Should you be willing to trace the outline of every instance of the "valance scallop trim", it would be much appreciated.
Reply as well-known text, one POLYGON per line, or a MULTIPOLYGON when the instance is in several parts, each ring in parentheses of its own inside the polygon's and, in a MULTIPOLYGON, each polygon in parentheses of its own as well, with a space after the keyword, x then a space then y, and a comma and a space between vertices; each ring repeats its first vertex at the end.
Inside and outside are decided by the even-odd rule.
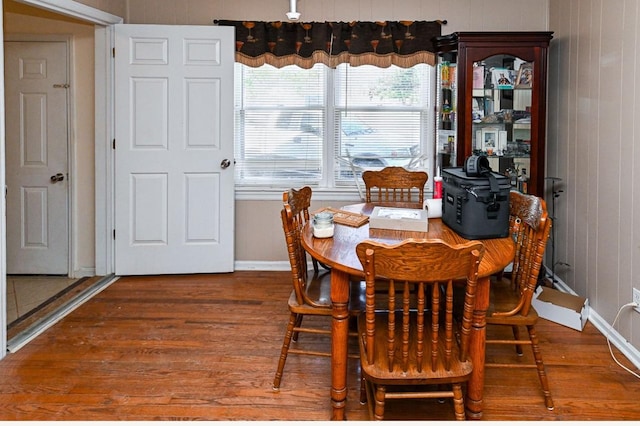
POLYGON ((289 65, 295 65, 307 69, 319 62, 334 67, 341 63, 348 63, 353 66, 364 65, 373 65, 385 68, 394 65, 405 68, 421 63, 434 65, 436 61, 432 38, 441 35, 442 21, 354 22, 315 22, 303 23, 219 20, 215 24, 234 26, 236 30, 236 61, 252 67, 268 64, 278 68, 289 65))

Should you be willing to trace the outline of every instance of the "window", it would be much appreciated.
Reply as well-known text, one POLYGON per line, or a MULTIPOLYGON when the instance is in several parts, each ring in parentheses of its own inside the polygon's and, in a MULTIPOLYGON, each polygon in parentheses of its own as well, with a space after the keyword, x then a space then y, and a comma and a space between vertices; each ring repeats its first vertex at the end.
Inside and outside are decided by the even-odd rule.
POLYGON ((332 70, 319 63, 310 70, 292 66, 277 69, 268 65, 257 68, 236 64, 235 86, 235 136, 236 186, 241 187, 259 187, 282 188, 305 185, 330 189, 355 187, 362 168, 395 165, 410 167, 425 167, 430 171, 432 160, 424 154, 433 152, 432 107, 433 67, 423 64, 410 68, 362 66, 354 67, 343 64, 332 70))

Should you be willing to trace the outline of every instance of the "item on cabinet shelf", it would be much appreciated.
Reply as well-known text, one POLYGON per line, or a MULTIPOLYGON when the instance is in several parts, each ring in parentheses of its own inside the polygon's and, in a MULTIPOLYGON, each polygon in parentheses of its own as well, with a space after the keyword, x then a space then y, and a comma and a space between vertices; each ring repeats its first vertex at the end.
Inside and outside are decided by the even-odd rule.
POLYGON ((451 75, 450 70, 451 72, 450 63, 446 61, 442 63, 441 68, 441 82, 443 88, 447 88, 451 87, 451 75))
POLYGON ((482 89, 484 88, 485 80, 485 69, 484 65, 480 65, 474 64, 473 73, 473 89, 482 89))
POLYGON ((375 206, 372 212, 369 221, 369 225, 370 229, 388 229, 428 232, 428 211, 423 209, 413 209, 375 206))
POLYGON ((519 176, 517 180, 518 186, 518 190, 523 193, 526 194, 528 189, 528 177, 526 172, 526 168, 522 168, 522 172, 520 176, 519 176))
POLYGON ((455 143, 455 132, 451 131, 443 131, 439 133, 438 146, 438 152, 451 153, 452 148, 455 143))
POLYGON ((489 149, 493 150, 497 149, 497 145, 499 129, 491 127, 493 128, 486 128, 482 129, 482 133, 481 140, 482 143, 481 150, 486 152, 489 149))
POLYGON ((501 89, 513 89, 514 85, 514 80, 513 71, 505 68, 493 68, 492 73, 492 83, 494 88, 501 89))
POLYGON ((507 148, 507 132, 508 131, 504 130, 503 131, 499 131, 498 136, 498 145, 497 149, 498 151, 497 155, 501 156, 502 155, 506 152, 507 148))
POLYGON ((531 88, 533 80, 533 72, 532 63, 525 62, 520 65, 517 76, 515 88, 531 88))
POLYGON ((509 179, 510 185, 511 187, 516 188, 517 188, 517 184, 518 174, 517 170, 514 168, 509 168, 507 171, 509 179))
MULTIPOLYGON (((443 170, 443 186, 442 221, 465 239, 477 239, 500 238, 509 236, 509 202, 510 186, 508 180, 505 176, 489 171, 480 176, 469 176, 463 168, 449 168, 443 170)), ((482 161, 467 159, 467 163, 471 161, 482 161)))

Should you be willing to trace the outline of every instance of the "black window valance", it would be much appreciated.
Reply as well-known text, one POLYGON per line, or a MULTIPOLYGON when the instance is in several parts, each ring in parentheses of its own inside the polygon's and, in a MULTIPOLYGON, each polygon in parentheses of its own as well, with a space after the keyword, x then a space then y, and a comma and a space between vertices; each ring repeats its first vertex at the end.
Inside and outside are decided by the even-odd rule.
POLYGON ((235 26, 236 30, 236 61, 252 67, 269 64, 278 68, 294 64, 306 69, 310 68, 316 63, 323 63, 333 68, 342 62, 355 66, 368 64, 386 68, 392 64, 405 68, 420 63, 435 64, 435 57, 432 39, 441 35, 441 25, 447 22, 439 21, 322 22, 279 22, 214 20, 217 25, 235 26))

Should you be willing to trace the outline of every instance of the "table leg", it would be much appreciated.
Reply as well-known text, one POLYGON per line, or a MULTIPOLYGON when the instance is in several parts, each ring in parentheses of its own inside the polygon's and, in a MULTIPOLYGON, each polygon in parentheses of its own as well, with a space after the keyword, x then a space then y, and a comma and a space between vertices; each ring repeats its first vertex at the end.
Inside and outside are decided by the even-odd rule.
POLYGON ((478 420, 482 418, 483 412, 483 398, 484 376, 486 333, 486 312, 489 306, 490 282, 490 277, 478 278, 478 285, 476 293, 476 300, 472 323, 470 351, 470 355, 473 365, 473 371, 467 386, 467 393, 465 402, 466 408, 466 417, 470 420, 478 420))
POLYGON ((332 420, 346 420, 345 409, 347 394, 347 375, 349 316, 348 308, 349 292, 349 275, 334 268, 331 272, 332 327, 332 354, 331 358, 332 378, 331 398, 333 411, 332 416, 332 420))

